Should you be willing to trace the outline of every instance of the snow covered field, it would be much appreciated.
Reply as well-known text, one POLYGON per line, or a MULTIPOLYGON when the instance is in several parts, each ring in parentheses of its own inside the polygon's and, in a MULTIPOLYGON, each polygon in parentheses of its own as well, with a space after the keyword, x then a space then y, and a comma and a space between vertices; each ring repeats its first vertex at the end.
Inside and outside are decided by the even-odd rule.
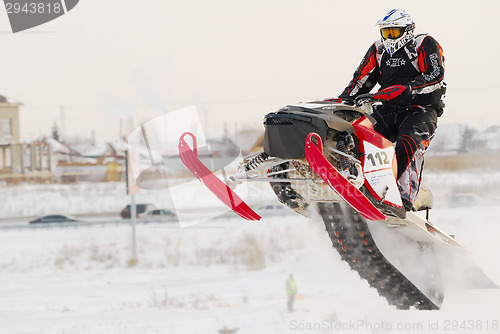
MULTIPOLYGON (((150 224, 137 226, 137 261, 131 259, 131 228, 126 226, 104 226, 28 230, 22 229, 0 230, 0 333, 218 333, 222 329, 237 329, 239 333, 500 333, 500 292, 496 290, 460 290, 448 288, 441 311, 399 311, 389 305, 336 255, 320 221, 307 219, 293 214, 285 216, 265 217, 261 222, 247 222, 238 218, 218 219, 180 229, 176 224, 150 224), (287 313, 284 282, 289 273, 294 273, 300 294, 295 304, 296 312, 287 313)), ((445 205, 432 211, 431 220, 468 248, 474 261, 499 285, 500 281, 500 266, 498 261, 500 225, 494 205, 473 205, 456 209, 445 205)), ((74 210, 117 211, 128 201, 110 184, 73 186, 45 186, 54 197, 44 202, 39 194, 27 194, 25 186, 9 189, 9 195, 1 191, 2 206, 13 216, 21 206, 27 207, 19 216, 42 214, 46 207, 63 205, 74 210), (92 194, 84 197, 81 188, 92 194)), ((450 187, 454 184, 472 182, 463 174, 432 176, 434 186, 450 187)), ((142 192, 142 200, 156 200, 159 194, 142 192)), ((485 182, 498 182, 491 175, 485 182)), ((438 189, 437 201, 445 191, 438 189)))

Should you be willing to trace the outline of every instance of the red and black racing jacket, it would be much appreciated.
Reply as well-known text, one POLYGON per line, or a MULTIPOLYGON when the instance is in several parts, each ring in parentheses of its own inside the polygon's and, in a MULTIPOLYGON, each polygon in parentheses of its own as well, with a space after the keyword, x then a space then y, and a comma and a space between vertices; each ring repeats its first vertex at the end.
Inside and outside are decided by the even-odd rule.
POLYGON ((444 58, 442 48, 434 38, 426 34, 417 35, 412 42, 411 41, 391 56, 386 51, 381 40, 372 44, 359 66, 356 70, 351 81, 339 97, 345 100, 352 100, 358 95, 369 92, 378 83, 382 89, 395 84, 407 85, 411 86, 412 94, 391 102, 401 105, 415 105, 426 106, 436 109, 441 115, 444 105, 442 99, 445 93, 444 72, 444 58))

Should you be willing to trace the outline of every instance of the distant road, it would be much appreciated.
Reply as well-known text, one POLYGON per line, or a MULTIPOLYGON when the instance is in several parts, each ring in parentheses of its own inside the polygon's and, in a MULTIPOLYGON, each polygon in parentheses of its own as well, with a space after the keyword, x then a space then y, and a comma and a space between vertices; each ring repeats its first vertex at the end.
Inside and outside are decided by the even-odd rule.
MULTIPOLYGON (((125 220, 120 217, 119 212, 110 212, 106 213, 99 213, 75 215, 69 215, 80 222, 74 223, 29 224, 30 221, 41 216, 23 217, 14 217, 0 218, 0 229, 8 229, 12 227, 31 228, 41 228, 54 226, 67 226, 78 225, 80 226, 106 224, 126 224, 130 222, 129 218, 125 220)), ((184 217, 179 215, 184 222, 188 223, 202 220, 206 222, 207 220, 220 222, 237 217, 235 213, 229 211, 221 215, 219 211, 217 214, 211 215, 214 213, 208 208, 190 209, 194 215, 190 217, 184 217)), ((285 217, 298 214, 291 210, 280 204, 281 205, 267 205, 256 209, 256 212, 263 217, 285 217)), ((176 218, 170 217, 153 217, 138 219, 137 223, 141 224, 156 223, 179 224, 176 218)))
MULTIPOLYGON (((70 215, 78 220, 87 221, 105 221, 110 220, 121 219, 119 212, 112 212, 108 213, 96 213, 92 214, 70 215)), ((10 217, 0 218, 0 226, 6 224, 19 225, 28 224, 32 220, 41 216, 15 217, 10 217)))

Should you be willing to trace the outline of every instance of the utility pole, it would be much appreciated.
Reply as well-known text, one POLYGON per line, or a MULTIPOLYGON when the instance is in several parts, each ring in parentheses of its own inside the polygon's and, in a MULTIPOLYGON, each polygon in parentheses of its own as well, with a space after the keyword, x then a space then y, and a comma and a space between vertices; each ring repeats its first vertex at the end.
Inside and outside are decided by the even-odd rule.
POLYGON ((131 179, 130 178, 131 176, 129 151, 127 149, 126 156, 126 191, 128 195, 129 193, 130 199, 130 220, 132 232, 131 241, 132 255, 131 259, 131 263, 137 261, 136 238, 136 221, 137 211, 135 201, 135 197, 136 189, 132 189, 131 179))

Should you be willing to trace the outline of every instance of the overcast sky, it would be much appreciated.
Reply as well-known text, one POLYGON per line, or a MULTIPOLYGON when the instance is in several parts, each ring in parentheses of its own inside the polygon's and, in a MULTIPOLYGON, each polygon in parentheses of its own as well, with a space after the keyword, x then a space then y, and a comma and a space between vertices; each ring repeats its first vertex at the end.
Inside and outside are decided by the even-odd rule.
POLYGON ((219 133, 225 120, 230 128, 260 128, 264 115, 287 104, 339 95, 347 84, 365 52, 380 35, 374 23, 395 6, 412 13, 417 33, 428 32, 439 41, 445 52, 448 90, 445 113, 440 120, 440 124, 462 122, 483 130, 490 123, 500 124, 500 114, 496 84, 500 75, 498 33, 500 29, 500 0, 455 1, 407 1, 263 0, 187 0, 179 1, 157 0, 80 0, 79 4, 67 14, 53 21, 22 33, 12 34, 5 10, 0 10, 0 26, 2 45, 0 56, 0 94, 24 103, 21 112, 21 132, 23 140, 31 140, 40 135, 48 135, 55 121, 67 135, 91 136, 93 129, 98 140, 111 140, 118 137, 120 120, 133 120, 136 126, 161 114, 194 104, 202 110, 203 124, 209 124, 209 134, 219 133))

